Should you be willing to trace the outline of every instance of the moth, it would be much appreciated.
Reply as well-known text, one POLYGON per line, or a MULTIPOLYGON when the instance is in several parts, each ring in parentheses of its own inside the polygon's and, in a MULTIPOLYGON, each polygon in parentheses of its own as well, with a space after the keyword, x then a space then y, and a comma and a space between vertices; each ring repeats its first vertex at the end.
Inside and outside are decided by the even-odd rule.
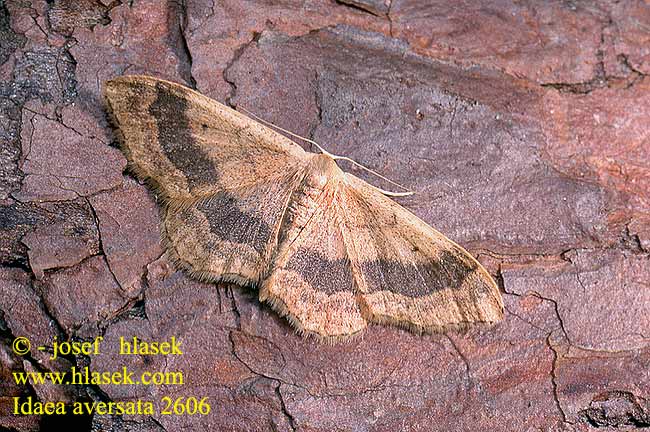
POLYGON ((290 139, 236 111, 179 84, 144 76, 125 76, 106 82, 105 95, 114 122, 119 130, 122 149, 134 173, 156 190, 163 200, 162 235, 168 254, 178 267, 203 280, 231 282, 258 289, 259 297, 291 322, 297 331, 330 340, 345 338, 360 332, 372 322, 400 326, 415 332, 436 332, 477 322, 494 323, 503 317, 503 305, 499 289, 487 271, 465 250, 365 181, 340 169, 329 153, 309 153, 290 139))

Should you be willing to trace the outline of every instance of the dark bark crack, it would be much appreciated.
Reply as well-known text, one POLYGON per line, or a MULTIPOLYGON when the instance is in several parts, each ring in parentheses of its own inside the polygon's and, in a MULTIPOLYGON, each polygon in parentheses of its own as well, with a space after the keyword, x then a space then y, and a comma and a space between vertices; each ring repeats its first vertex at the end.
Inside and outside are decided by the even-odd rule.
POLYGON ((503 308, 511 315, 530 326, 537 330, 543 332, 547 330, 543 328, 528 320, 516 313, 511 310, 507 307, 503 308))
POLYGON ((394 24, 391 15, 393 4, 393 0, 388 0, 387 10, 386 15, 386 19, 388 20, 389 26, 389 34, 391 38, 395 38, 394 33, 394 24))
POLYGON ((96 212, 92 204, 88 198, 84 198, 86 202, 89 207, 97 230, 98 236, 98 243, 99 253, 102 257, 113 279, 118 286, 126 293, 126 290, 119 281, 112 268, 104 250, 102 234, 100 221, 96 212))
POLYGON ((535 296, 544 301, 550 302, 553 306, 556 317, 558 321, 560 330, 561 330, 562 334, 568 345, 573 347, 580 348, 580 346, 574 345, 566 330, 564 322, 560 313, 559 308, 558 302, 554 299, 542 296, 541 294, 535 291, 532 291, 529 293, 535 296))
POLYGON ((641 254, 650 254, 650 250, 644 248, 643 244, 639 235, 632 232, 628 223, 625 227, 625 230, 621 239, 621 245, 626 249, 630 250, 634 253, 641 254))
POLYGON ((229 339, 231 347, 231 353, 233 357, 254 375, 260 377, 276 382, 275 393, 280 405, 282 414, 284 415, 293 431, 296 431, 295 420, 287 408, 285 401, 280 389, 281 385, 286 385, 296 387, 302 389, 312 396, 314 396, 307 389, 293 383, 287 382, 278 377, 271 376, 263 373, 256 370, 238 355, 235 345, 235 341, 233 337, 233 331, 229 331, 229 339))
MULTIPOLYGON (((23 106, 22 109, 33 114, 30 120, 32 127, 34 129, 33 121, 34 117, 38 116, 57 123, 64 127, 64 128, 73 132, 79 136, 86 137, 86 135, 73 127, 65 123, 63 120, 61 112, 61 105, 54 108, 55 117, 51 117, 44 113, 40 113, 25 106, 23 106)), ((91 139, 97 139, 97 137, 92 136, 91 139)), ((31 136, 30 138, 30 147, 31 145, 31 136)), ((32 131, 33 136, 33 130, 32 131)))
POLYGON ((465 367, 466 380, 467 382, 466 392, 469 393, 471 389, 477 386, 476 382, 473 375, 469 360, 465 355, 460 349, 455 341, 446 332, 444 335, 448 340, 452 346, 454 350, 463 363, 465 367))
POLYGON ((275 393, 280 403, 281 410, 287 420, 292 431, 297 431, 295 420, 293 416, 289 411, 287 407, 283 396, 280 388, 282 384, 279 381, 278 384, 275 388, 275 393))
POLYGON ((180 50, 183 62, 187 66, 186 70, 181 71, 183 78, 191 88, 196 89, 197 87, 197 82, 192 73, 193 63, 193 57, 187 41, 186 32, 188 18, 187 9, 187 5, 185 0, 181 0, 178 4, 180 11, 178 21, 178 28, 180 43, 180 50))
POLYGON ((317 117, 316 122, 310 129, 308 133, 308 138, 313 141, 315 136, 316 130, 321 126, 323 120, 322 99, 321 92, 319 86, 319 74, 318 70, 314 70, 315 78, 314 82, 315 90, 315 104, 317 112, 317 117))
POLYGON ((335 0, 337 4, 341 5, 360 12, 374 16, 381 17, 382 15, 381 13, 370 6, 358 1, 352 0, 335 0))
POLYGON ((228 95, 225 100, 227 105, 233 108, 237 106, 233 104, 232 99, 236 97, 237 90, 237 86, 235 81, 228 76, 230 70, 237 62, 246 50, 249 47, 258 42, 262 34, 258 32, 253 32, 252 37, 249 41, 242 44, 234 50, 233 56, 226 66, 223 70, 222 75, 224 80, 230 87, 230 91, 228 95))
POLYGON ((579 411, 578 415, 595 428, 604 427, 612 427, 617 428, 623 426, 632 426, 638 428, 645 428, 650 426, 650 401, 644 398, 637 396, 629 391, 611 390, 597 395, 593 398, 588 407, 579 411))
POLYGON ((622 85, 627 89, 635 85, 647 75, 633 67, 629 61, 627 55, 623 53, 617 54, 616 59, 622 65, 630 72, 628 76, 621 77, 608 75, 606 70, 604 61, 606 40, 605 35, 606 29, 615 25, 611 15, 601 29, 599 45, 595 54, 597 62, 594 68, 594 75, 590 80, 582 82, 568 83, 556 82, 558 83, 542 83, 541 86, 555 89, 563 93, 582 94, 588 94, 597 89, 617 87, 622 85))
POLYGON ((551 377, 551 383, 553 391, 553 397, 557 408, 560 414, 563 423, 574 424, 571 422, 569 422, 559 399, 559 394, 557 380, 557 374, 556 370, 559 357, 559 355, 557 351, 551 342, 551 338, 552 332, 547 335, 545 340, 548 347, 551 351, 553 355, 552 365, 550 373, 551 377))

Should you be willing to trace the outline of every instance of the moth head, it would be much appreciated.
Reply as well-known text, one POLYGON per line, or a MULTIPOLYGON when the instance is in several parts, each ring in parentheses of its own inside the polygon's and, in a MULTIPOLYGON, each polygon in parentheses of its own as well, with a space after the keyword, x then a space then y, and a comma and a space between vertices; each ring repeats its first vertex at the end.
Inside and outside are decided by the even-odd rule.
POLYGON ((342 170, 338 166, 333 158, 328 154, 322 153, 320 154, 312 154, 308 172, 308 179, 310 184, 314 187, 321 188, 325 186, 329 179, 334 178, 343 174, 342 170))

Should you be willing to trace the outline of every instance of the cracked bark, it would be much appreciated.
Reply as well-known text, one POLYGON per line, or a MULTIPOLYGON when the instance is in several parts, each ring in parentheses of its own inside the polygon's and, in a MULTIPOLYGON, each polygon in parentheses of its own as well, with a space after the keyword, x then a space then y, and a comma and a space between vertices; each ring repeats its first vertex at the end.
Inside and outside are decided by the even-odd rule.
MULTIPOLYGON (((180 8, 180 16, 178 19, 178 29, 180 42, 179 57, 180 63, 186 67, 181 73, 185 81, 192 88, 196 89, 197 82, 196 81, 192 74, 192 68, 193 64, 191 52, 189 48, 185 32, 187 27, 187 6, 185 0, 181 0, 178 7, 180 8)), ((172 12, 171 16, 175 16, 172 12)))
POLYGON ((549 334, 546 339, 546 343, 553 354, 552 368, 550 372, 552 385, 553 389, 553 397, 557 408, 561 416, 563 422, 571 424, 568 420, 560 401, 558 394, 558 386, 556 380, 556 374, 557 362, 559 357, 558 353, 552 344, 550 340, 552 334, 549 334))
POLYGON ((86 197, 85 199, 91 210, 95 224, 97 228, 98 235, 99 249, 100 255, 103 259, 105 261, 106 265, 116 284, 122 286, 114 272, 111 268, 111 266, 107 258, 104 250, 101 232, 100 226, 99 219, 95 210, 88 198, 86 197))
POLYGON ((235 82, 228 77, 230 69, 239 59, 246 49, 253 44, 258 43, 261 33, 257 32, 253 32, 250 40, 242 44, 236 49, 234 50, 232 58, 228 62, 224 68, 222 74, 224 80, 230 87, 230 91, 228 95, 225 100, 225 103, 232 108, 236 108, 236 105, 234 105, 232 100, 236 97, 237 87, 235 82))
POLYGON ((369 13, 375 16, 379 16, 379 17, 387 15, 390 6, 386 4, 387 3, 382 0, 335 0, 340 4, 344 5, 347 7, 360 11, 364 13, 369 13))
MULTIPOLYGON (((29 279, 29 287, 14 292, 37 294, 25 316, 46 322, 32 337, 85 339, 101 334, 112 344, 122 335, 143 335, 159 341, 178 334, 191 354, 162 361, 112 358, 108 349, 98 358, 70 357, 70 364, 101 370, 122 366, 158 371, 184 370, 190 379, 182 393, 209 396, 219 413, 202 419, 93 417, 92 430, 160 431, 165 430, 428 430, 433 420, 439 429, 494 430, 567 427, 576 429, 642 427, 648 425, 648 389, 647 274, 650 244, 644 141, 648 75, 641 35, 630 16, 643 25, 645 6, 620 3, 594 6, 543 3, 447 9, 443 2, 353 0, 296 8, 290 3, 224 1, 101 3, 58 1, 0 4, 0 98, 11 122, 0 124, 0 136, 16 153, 0 156, 0 276, 0 291, 15 282, 17 272, 29 279), (241 105, 288 129, 333 146, 328 149, 368 162, 390 178, 417 188, 416 198, 403 203, 445 233, 467 246, 497 277, 506 302, 506 320, 492 329, 474 328, 464 334, 416 336, 395 329, 371 328, 364 337, 339 346, 321 346, 300 338, 252 293, 224 283, 216 287, 192 280, 172 268, 157 245, 157 205, 142 186, 123 177, 118 159, 104 174, 70 170, 79 166, 92 167, 90 157, 74 158, 74 153, 92 146, 106 151, 113 139, 103 117, 100 95, 103 80, 126 73, 147 73, 187 83, 235 106, 241 105), (47 191, 68 189, 70 198, 44 194, 20 197, 25 175, 19 168, 40 161, 47 162, 27 176, 50 181, 47 191), (34 257, 47 253, 48 235, 66 247, 68 257, 45 260, 40 270, 34 257), (45 130, 51 147, 79 140, 79 148, 61 147, 56 158, 48 157, 39 127, 45 130), (85 190, 77 184, 110 176, 113 180, 85 190), (547 41, 542 50, 530 34, 547 41), (65 300, 77 296, 79 304, 65 306, 65 300)), ((140 394, 103 386, 84 386, 73 397, 82 400, 121 400, 136 397, 157 401, 178 389, 164 387, 140 394)), ((15 296, 0 304, 3 345, 30 323, 15 311, 28 307, 15 296)), ((38 429, 38 419, 26 424, 0 414, 0 426, 22 431, 38 429)), ((35 368, 53 369, 35 354, 26 361, 35 368)), ((107 152, 94 155, 97 166, 107 166, 107 152)), ((34 388, 17 389, 38 396, 34 388)))
POLYGON ((295 421, 292 415, 288 411, 281 392, 281 387, 282 383, 278 382, 278 386, 276 388, 276 393, 281 405, 283 414, 287 417, 290 426, 292 431, 296 431, 297 429, 295 425, 295 421))

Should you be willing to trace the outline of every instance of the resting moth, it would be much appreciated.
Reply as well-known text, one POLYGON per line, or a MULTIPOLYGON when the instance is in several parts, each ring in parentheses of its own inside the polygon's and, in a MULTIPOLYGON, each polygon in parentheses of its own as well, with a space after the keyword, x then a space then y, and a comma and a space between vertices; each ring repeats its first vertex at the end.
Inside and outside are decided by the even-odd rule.
POLYGON ((287 317, 298 331, 329 339, 343 338, 360 332, 371 323, 398 325, 416 332, 433 332, 477 322, 495 323, 504 316, 501 295, 491 276, 470 254, 365 181, 342 171, 328 154, 308 153, 288 138, 234 110, 181 85, 145 76, 124 76, 106 83, 105 95, 115 123, 121 133, 122 148, 135 174, 152 185, 164 199, 162 232, 167 251, 177 265, 202 280, 231 282, 259 289, 259 300, 267 302, 279 313, 287 317))

